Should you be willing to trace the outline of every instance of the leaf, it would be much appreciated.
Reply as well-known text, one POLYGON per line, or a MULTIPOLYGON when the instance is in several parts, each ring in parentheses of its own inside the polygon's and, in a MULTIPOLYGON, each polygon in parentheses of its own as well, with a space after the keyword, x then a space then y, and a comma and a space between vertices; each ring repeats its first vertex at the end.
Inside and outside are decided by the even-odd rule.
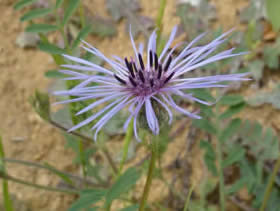
MULTIPOLYGON (((52 57, 57 65, 60 65, 65 64, 64 59, 62 56, 63 55, 55 54, 51 54, 52 57)), ((40 34, 40 38, 41 40, 40 45, 41 43, 43 47, 48 47, 46 46, 53 45, 49 43, 48 39, 44 34, 40 34)), ((54 48, 57 48, 55 45, 54 48)))
POLYGON ((251 106, 256 107, 260 106, 264 104, 271 104, 274 108, 279 109, 280 109, 280 84, 274 87, 272 91, 267 92, 267 91, 260 92, 255 95, 256 96, 249 97, 249 100, 248 98, 247 103, 251 106))
POLYGON ((269 68, 274 69, 278 68, 279 64, 279 57, 280 51, 279 53, 279 48, 274 48, 270 46, 265 46, 263 50, 263 54, 265 63, 269 68))
POLYGON ((216 160, 216 155, 214 150, 211 144, 207 141, 201 140, 200 143, 200 148, 205 150, 204 159, 204 161, 209 171, 215 176, 219 175, 218 174, 218 173, 215 162, 216 160))
POLYGON ((225 168, 243 159, 245 155, 245 149, 244 149, 241 147, 235 147, 235 148, 231 150, 231 151, 227 156, 225 160, 223 160, 222 165, 223 168, 225 168))
POLYGON ((66 26, 65 25, 69 20, 70 18, 78 7, 80 2, 80 0, 69 0, 68 3, 67 8, 65 10, 64 16, 62 22, 62 26, 66 26))
POLYGON ((53 44, 40 42, 38 46, 38 48, 42 51, 47 52, 45 53, 55 54, 53 55, 58 54, 64 54, 65 52, 65 50, 58 47, 54 45, 53 44))
POLYGON ((263 56, 265 63, 269 68, 273 69, 277 69, 279 66, 280 47, 280 37, 278 37, 275 43, 268 45, 265 46, 263 50, 263 56))
POLYGON ((248 68, 249 72, 251 72, 254 79, 258 81, 262 78, 263 74, 264 64, 264 62, 265 61, 257 59, 259 60, 254 60, 254 61, 249 63, 248 68))
POLYGON ((216 20, 217 16, 216 12, 216 8, 213 5, 213 4, 206 0, 199 0, 201 1, 196 1, 195 5, 193 2, 195 1, 187 1, 179 3, 176 10, 176 15, 179 16, 184 31, 187 32, 189 40, 195 37, 200 33, 204 31, 208 28, 209 28, 211 21, 216 20))
POLYGON ((105 196, 106 192, 106 190, 102 190, 90 189, 89 190, 85 190, 81 192, 80 197, 77 201, 74 202, 68 210, 69 211, 82 211, 82 209, 87 208, 92 205, 99 201, 105 196))
POLYGON ((239 104, 231 106, 224 112, 218 117, 221 119, 225 119, 229 118, 243 110, 246 107, 246 103, 239 103, 239 104))
POLYGON ((266 13, 265 9, 264 4, 266 0, 250 0, 250 2, 248 5, 248 6, 241 10, 240 14, 240 18, 243 23, 247 23, 250 21, 256 21, 266 17, 266 13))
POLYGON ((246 177, 241 177, 239 180, 226 189, 226 193, 227 195, 231 195, 236 193, 243 188, 244 188, 244 187, 248 181, 248 178, 246 177))
POLYGON ((272 24, 274 30, 277 31, 280 29, 280 16, 279 12, 280 10, 280 1, 278 0, 266 0, 266 10, 268 18, 272 24))
POLYGON ((39 115, 42 119, 49 121, 50 117, 50 110, 49 97, 47 93, 40 92, 37 90, 36 89, 34 96, 30 97, 30 99, 29 100, 33 108, 39 115))
POLYGON ((56 0, 55 7, 55 9, 58 9, 62 4, 64 0, 56 0))
POLYGON ((77 36, 77 37, 74 41, 72 47, 73 49, 77 47, 81 40, 82 40, 92 31, 92 27, 88 25, 86 26, 82 29, 81 30, 77 36))
POLYGON ((64 74, 56 70, 50 70, 46 72, 45 71, 45 76, 49 78, 63 78, 66 76, 64 74))
POLYGON ((44 8, 42 9, 35 9, 28 12, 23 15, 20 19, 20 21, 28 21, 32 20, 36 18, 43 17, 51 13, 52 11, 53 13, 53 10, 48 8, 44 8))
POLYGON ((26 27, 25 31, 27 32, 38 33, 44 33, 52 31, 56 31, 58 28, 58 27, 54 25, 44 24, 31 24, 33 25, 28 25, 30 26, 26 27))
POLYGON ((227 105, 231 106, 239 104, 244 102, 244 100, 242 96, 240 95, 236 95, 230 94, 232 95, 225 95, 220 99, 219 103, 223 105, 227 105))
POLYGON ((30 5, 35 2, 39 0, 20 0, 22 1, 19 1, 14 5, 14 9, 17 10, 19 10, 29 5, 30 5))
POLYGON ((111 136, 116 135, 122 134, 124 133, 123 128, 123 124, 124 126, 125 121, 128 117, 127 112, 118 112, 114 117, 113 116, 109 122, 108 122, 104 128, 105 133, 111 136))
POLYGON ((188 91, 194 95, 194 97, 198 98, 202 100, 213 102, 215 101, 215 99, 211 94, 209 91, 210 90, 202 89, 190 89, 190 91, 188 91))
POLYGON ((228 125, 222 132, 220 138, 219 136, 219 141, 224 142, 232 137, 239 129, 242 123, 241 119, 237 118, 238 119, 233 119, 228 125))
POLYGON ((206 119, 194 119, 192 122, 193 126, 203 130, 209 133, 214 135, 215 133, 216 135, 216 129, 210 121, 206 119))
POLYGON ((206 117, 210 118, 215 117, 215 115, 211 106, 203 105, 204 104, 199 104, 201 116, 204 116, 204 118, 206 117))
POLYGON ((126 192, 132 188, 140 177, 140 172, 135 168, 130 168, 124 172, 112 186, 108 191, 106 195, 106 203, 107 205, 111 203, 114 199, 119 198, 121 194, 126 192))
POLYGON ((107 9, 115 21, 119 21, 122 17, 127 17, 129 12, 131 14, 132 14, 136 12, 140 9, 140 4, 139 6, 138 0, 106 0, 106 5, 107 9))
POLYGON ((56 122, 66 128, 71 128, 73 125, 71 118, 69 109, 69 105, 65 105, 64 107, 55 112, 51 113, 51 119, 55 122, 56 122))

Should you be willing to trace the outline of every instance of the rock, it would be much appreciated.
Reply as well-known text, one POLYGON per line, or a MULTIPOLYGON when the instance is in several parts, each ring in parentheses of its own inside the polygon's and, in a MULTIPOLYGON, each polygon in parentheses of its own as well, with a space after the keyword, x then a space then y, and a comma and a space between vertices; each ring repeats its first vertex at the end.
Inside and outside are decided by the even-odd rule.
POLYGON ((36 46, 40 39, 39 35, 35 33, 23 32, 21 33, 20 33, 16 40, 16 43, 19 47, 24 48, 36 47, 36 46))

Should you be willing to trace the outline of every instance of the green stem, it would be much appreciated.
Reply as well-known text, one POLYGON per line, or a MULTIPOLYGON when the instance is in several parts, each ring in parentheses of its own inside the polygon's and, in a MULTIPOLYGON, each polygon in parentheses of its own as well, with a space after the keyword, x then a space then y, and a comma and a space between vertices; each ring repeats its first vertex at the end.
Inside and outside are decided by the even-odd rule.
POLYGON ((124 141, 123 150, 122 158, 120 164, 120 166, 118 172, 118 177, 120 176, 123 169, 123 167, 127 158, 128 151, 130 143, 131 143, 133 132, 133 119, 132 119, 129 124, 126 134, 124 141))
MULTIPOLYGON (((9 193, 8 182, 6 179, 3 179, 3 183, 2 187, 3 195, 4 206, 6 211, 12 211, 14 210, 11 198, 9 193)), ((4 147, 3 145, 1 135, 0 138, 0 158, 1 158, 0 162, 0 167, 3 174, 5 174, 6 171, 5 166, 5 162, 4 157, 5 159, 4 147)))
POLYGON ((266 207, 271 193, 273 188, 273 186, 275 182, 275 180, 277 176, 277 174, 280 168, 280 155, 274 167, 272 174, 271 174, 269 179, 268 184, 265 191, 264 197, 261 208, 260 207, 260 211, 264 211, 266 207))
MULTIPOLYGON (((219 189, 220 203, 221 211, 225 211, 226 204, 225 197, 225 186, 224 182, 223 165, 223 160, 222 143, 223 143, 222 140, 219 139, 220 135, 220 121, 219 116, 217 116, 216 119, 217 137, 218 137, 217 142, 217 158, 219 170, 218 169, 219 179, 219 189)), ((219 104, 217 104, 216 107, 216 114, 218 115, 219 113, 219 104)))
POLYGON ((219 189, 220 201, 221 211, 225 211, 225 190, 224 179, 222 163, 222 144, 219 139, 217 142, 217 157, 219 168, 219 189))
POLYGON ((77 190, 63 189, 50 187, 36 184, 25 181, 22 180, 2 173, 1 175, 0 173, 0 177, 6 180, 9 180, 13 182, 25 185, 32 187, 49 191, 58 192, 66 193, 71 194, 79 194, 79 191, 77 190))
MULTIPOLYGON (((162 28, 162 24, 164 15, 164 13, 166 6, 166 2, 168 1, 164 0, 161 0, 160 2, 160 6, 159 11, 156 22, 156 26, 158 30, 157 31, 157 43, 161 44, 160 43, 161 39, 162 28)), ((160 53, 162 50, 162 45, 159 45, 158 48, 157 53, 160 53)))
POLYGON ((86 23, 84 12, 84 8, 81 0, 80 2, 79 12, 80 18, 81 28, 84 28, 86 23))
POLYGON ((184 207, 183 211, 187 211, 189 206, 190 199, 195 186, 194 184, 193 184, 190 189, 188 193, 186 201, 184 207))
POLYGON ((82 168, 83 178, 86 179, 87 177, 87 170, 85 157, 84 146, 82 141, 80 139, 79 142, 79 152, 82 168))
POLYGON ((70 51, 68 39, 64 31, 64 27, 61 27, 60 32, 62 36, 66 50, 68 54, 71 54, 71 51, 70 51))
POLYGON ((140 204, 139 211, 144 211, 147 199, 148 199, 149 192, 151 187, 153 176, 153 174, 155 167, 157 155, 157 137, 153 139, 151 144, 152 146, 152 152, 150 161, 149 165, 148 174, 145 185, 141 200, 140 204))

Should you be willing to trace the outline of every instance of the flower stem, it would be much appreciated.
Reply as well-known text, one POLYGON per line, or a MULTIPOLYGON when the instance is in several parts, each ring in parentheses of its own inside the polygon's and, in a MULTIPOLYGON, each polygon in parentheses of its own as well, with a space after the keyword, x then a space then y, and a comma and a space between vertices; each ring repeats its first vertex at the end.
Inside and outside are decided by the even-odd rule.
POLYGON ((271 174, 269 179, 268 184, 265 191, 264 197, 261 208, 260 207, 260 211, 265 211, 265 209, 267 205, 270 195, 272 191, 273 186, 278 172, 280 168, 280 154, 279 157, 274 167, 272 174, 271 174))
POLYGON ((159 11, 156 22, 156 27, 158 28, 157 35, 158 40, 160 40, 160 36, 162 31, 162 25, 164 14, 165 9, 166 5, 167 0, 166 2, 166 0, 161 0, 160 3, 159 11))
POLYGON ((157 49, 157 53, 160 54, 162 50, 164 45, 161 45, 161 37, 162 29, 162 25, 164 14, 164 13, 166 6, 166 2, 168 1, 164 0, 161 0, 160 3, 159 11, 158 14, 156 22, 156 26, 158 30, 157 31, 157 43, 159 43, 159 45, 157 49))
POLYGON ((219 104, 217 104, 216 107, 216 115, 217 115, 216 119, 217 137, 218 137, 217 142, 217 158, 218 164, 219 186, 219 187, 220 207, 221 211, 225 211, 226 204, 225 197, 225 186, 224 182, 223 165, 222 166, 223 158, 222 145, 223 143, 221 139, 220 141, 220 120, 218 114, 219 116, 219 104))
MULTIPOLYGON (((9 193, 8 182, 6 179, 3 179, 2 188, 3 196, 4 206, 6 211, 14 211, 13 204, 9 193)), ((4 158, 5 158, 4 148, 3 145, 1 135, 0 137, 0 156, 1 160, 0 167, 3 174, 5 174, 6 171, 4 158)))
POLYGON ((195 186, 195 184, 193 184, 190 188, 188 193, 186 201, 184 206, 184 210, 182 211, 187 211, 189 206, 191 196, 195 186))
POLYGON ((81 0, 79 8, 79 13, 80 19, 81 27, 84 28, 86 23, 84 11, 84 7, 81 0))
POLYGON ((82 168, 83 177, 86 181, 87 175, 87 169, 85 155, 84 149, 84 145, 82 141, 80 139, 79 141, 79 152, 82 168))
POLYGON ((151 187, 153 176, 153 174, 155 167, 157 155, 157 137, 153 139, 151 144, 152 146, 152 152, 150 161, 149 165, 148 174, 145 185, 141 200, 140 204, 139 211, 144 211, 146 202, 148 198, 149 192, 151 187))
POLYGON ((131 120, 128 127, 125 137, 124 141, 123 150, 122 158, 120 164, 120 166, 118 170, 118 174, 117 178, 118 177, 120 176, 125 162, 127 158, 128 151, 130 143, 131 143, 133 132, 133 120, 131 120))
POLYGON ((222 144, 220 140, 218 140, 217 143, 217 157, 219 169, 219 189, 220 201, 221 211, 225 211, 225 190, 224 179, 222 163, 222 144))

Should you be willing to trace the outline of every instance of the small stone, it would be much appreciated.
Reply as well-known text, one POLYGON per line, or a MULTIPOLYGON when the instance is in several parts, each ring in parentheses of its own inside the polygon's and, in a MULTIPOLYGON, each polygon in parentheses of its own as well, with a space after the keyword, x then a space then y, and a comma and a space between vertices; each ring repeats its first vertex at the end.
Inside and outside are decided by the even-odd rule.
POLYGON ((23 32, 21 33, 20 33, 16 40, 16 43, 19 47, 24 48, 36 47, 36 46, 40 39, 39 35, 35 33, 23 32))
POLYGON ((16 136, 18 137, 13 137, 10 139, 14 142, 18 142, 16 143, 21 142, 22 142, 26 140, 28 138, 26 137, 16 136))

